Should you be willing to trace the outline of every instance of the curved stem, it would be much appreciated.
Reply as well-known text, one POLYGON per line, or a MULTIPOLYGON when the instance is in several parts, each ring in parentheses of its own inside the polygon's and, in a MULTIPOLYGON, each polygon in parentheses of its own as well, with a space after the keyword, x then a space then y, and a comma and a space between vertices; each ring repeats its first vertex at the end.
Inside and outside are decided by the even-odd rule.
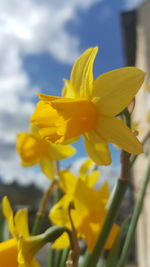
POLYGON ((40 203, 36 216, 32 231, 32 235, 34 235, 39 234, 41 227, 44 215, 45 215, 46 207, 49 199, 53 192, 58 186, 58 181, 56 180, 54 180, 47 190, 44 192, 41 200, 40 203))

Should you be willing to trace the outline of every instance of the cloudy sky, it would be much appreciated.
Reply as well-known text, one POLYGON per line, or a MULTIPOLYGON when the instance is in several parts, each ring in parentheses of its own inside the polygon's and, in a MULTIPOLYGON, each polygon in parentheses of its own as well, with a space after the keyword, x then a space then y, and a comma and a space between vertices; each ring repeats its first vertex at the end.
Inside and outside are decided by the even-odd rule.
MULTIPOLYGON (((15 151, 16 133, 27 130, 29 123, 29 118, 33 111, 37 100, 35 93, 40 92, 53 95, 59 95, 63 86, 63 78, 69 78, 71 67, 75 59, 88 47, 97 45, 101 48, 95 62, 94 71, 95 77, 104 72, 123 66, 123 50, 121 37, 120 14, 121 10, 125 10, 132 9, 138 1, 88 0, 57 0, 53 1, 43 0, 28 0, 24 1, 16 0, 0 0, 0 105, 0 177, 8 183, 15 179, 24 184, 35 180, 35 173, 38 178, 36 181, 39 185, 43 183, 43 175, 38 172, 38 168, 30 169, 23 169, 19 164, 19 160, 15 151)), ((81 141, 76 146, 79 150, 74 159, 85 156, 84 148, 81 141)), ((118 168, 119 154, 113 148, 112 150, 114 157, 114 167, 118 168)), ((70 164, 71 160, 64 162, 64 166, 70 164)))

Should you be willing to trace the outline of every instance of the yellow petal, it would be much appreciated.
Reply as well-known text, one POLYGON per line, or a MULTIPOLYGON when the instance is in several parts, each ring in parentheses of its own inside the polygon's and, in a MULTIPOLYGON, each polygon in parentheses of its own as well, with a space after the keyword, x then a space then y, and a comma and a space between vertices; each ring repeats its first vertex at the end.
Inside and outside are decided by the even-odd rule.
POLYGON ((79 139, 80 141, 80 136, 77 136, 70 138, 62 142, 63 145, 66 145, 71 144, 78 141, 79 139))
POLYGON ((17 258, 17 254, 18 254, 16 241, 15 239, 11 239, 3 242, 0 242, 0 266, 3 267, 18 267, 17 258))
POLYGON ((113 245, 114 242, 117 236, 119 230, 119 226, 115 224, 114 224, 110 233, 107 240, 105 245, 105 249, 109 249, 110 250, 113 245))
POLYGON ((92 72, 94 60, 96 56, 98 49, 98 47, 94 47, 96 48, 90 48, 85 51, 77 60, 74 65, 72 69, 70 81, 72 86, 73 89, 74 87, 74 93, 76 97, 88 97, 88 99, 91 95, 92 90, 93 86, 93 72, 92 72))
POLYGON ((73 195, 74 192, 77 184, 77 177, 69 171, 65 170, 66 171, 61 171, 60 174, 60 186, 63 191, 64 192, 70 195, 73 195))
POLYGON ((52 248, 55 249, 63 249, 69 247, 70 247, 70 241, 67 233, 66 232, 64 233, 58 238, 56 240, 52 245, 52 248))
POLYGON ((143 152, 143 148, 141 143, 140 143, 136 137, 128 127, 120 120, 116 118, 104 117, 104 116, 100 118, 97 125, 97 130, 102 137, 106 142, 110 142, 115 144, 124 150, 130 153, 135 154, 139 154, 143 152))
POLYGON ((55 171, 54 164, 51 159, 52 158, 47 157, 43 157, 42 159, 41 157, 40 165, 41 169, 46 176, 51 179, 54 179, 55 175, 55 171))
POLYGON ((73 146, 68 145, 52 144, 49 142, 49 155, 52 160, 61 160, 71 156, 75 154, 76 150, 73 146))
POLYGON ((15 226, 14 224, 13 211, 11 207, 10 203, 7 197, 5 196, 2 200, 2 205, 3 213, 6 218, 8 222, 8 224, 9 230, 12 236, 15 237, 17 233, 16 232, 15 226))
POLYGON ((39 163, 34 161, 35 162, 28 162, 22 161, 20 162, 21 166, 26 167, 31 167, 36 164, 39 163))
POLYGON ((88 220, 88 217, 85 217, 79 229, 82 234, 83 234, 87 244, 89 250, 91 253, 94 247, 99 234, 103 218, 103 216, 102 214, 101 220, 96 224, 91 222, 89 218, 88 220))
POLYGON ((4 215, 7 219, 8 220, 12 217, 13 213, 10 203, 7 197, 5 197, 7 196, 3 197, 2 202, 2 206, 4 215))
POLYGON ((96 79, 94 83, 93 96, 93 101, 96 105, 102 114, 104 114, 110 116, 114 116, 121 112, 124 108, 128 106, 128 105, 134 97, 140 88, 144 80, 145 74, 143 71, 137 68, 133 67, 127 67, 115 70, 106 73, 100 76, 96 79))
POLYGON ((92 188, 93 187, 95 186, 100 176, 100 172, 97 170, 94 171, 88 175, 83 175, 81 176, 81 180, 85 182, 87 186, 92 188))
POLYGON ((60 199, 57 204, 54 205, 51 209, 49 215, 50 220, 54 223, 54 224, 63 226, 68 227, 70 227, 70 224, 68 214, 68 208, 70 203, 72 199, 70 196, 66 195, 60 199))
POLYGON ((78 181, 74 195, 75 206, 77 210, 79 210, 82 215, 82 216, 88 213, 89 211, 94 209, 95 208, 95 204, 96 190, 93 189, 89 187, 80 179, 78 179, 78 181))
POLYGON ((31 133, 32 134, 39 137, 39 128, 36 126, 32 124, 31 123, 29 128, 31 133))
POLYGON ((27 209, 21 209, 19 210, 18 210, 15 216, 15 224, 18 234, 23 237, 28 237, 29 235, 28 220, 28 214, 27 209))
POLYGON ((39 98, 40 99, 44 101, 54 101, 59 99, 59 97, 57 96, 50 96, 45 94, 37 93, 37 94, 39 98))
POLYGON ((69 81, 65 79, 64 80, 65 85, 64 88, 62 90, 62 96, 68 98, 75 98, 76 97, 76 93, 70 81, 69 81))
POLYGON ((87 160, 83 162, 81 166, 79 171, 81 175, 82 174, 85 175, 95 164, 94 163, 91 159, 87 159, 87 160))
POLYGON ((88 154, 95 163, 99 165, 107 165, 111 164, 111 160, 109 148, 105 141, 101 140, 103 139, 97 135, 94 131, 91 131, 87 134, 83 136, 85 137, 84 139, 86 150, 88 154))
POLYGON ((97 200, 95 204, 95 209, 99 210, 100 209, 102 208, 99 206, 98 207, 98 203, 102 202, 105 206, 110 196, 110 191, 108 182, 106 180, 106 183, 105 181, 99 190, 97 190, 97 200))

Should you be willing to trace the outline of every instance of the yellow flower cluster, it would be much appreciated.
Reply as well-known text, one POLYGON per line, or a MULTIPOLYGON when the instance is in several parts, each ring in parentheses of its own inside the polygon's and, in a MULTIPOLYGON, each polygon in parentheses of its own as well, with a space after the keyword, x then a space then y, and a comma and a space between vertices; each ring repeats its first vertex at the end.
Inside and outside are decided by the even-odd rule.
MULTIPOLYGON (((59 186, 63 193, 62 197, 52 208, 49 213, 49 217, 53 224, 63 226, 72 231, 71 217, 78 237, 85 241, 90 252, 92 251, 100 233, 106 216, 108 212, 107 205, 110 195, 108 183, 106 182, 98 189, 93 189, 100 176, 100 172, 95 168, 95 164, 102 165, 108 165, 112 162, 108 143, 112 143, 116 145, 120 148, 132 154, 140 154, 143 150, 142 146, 132 131, 117 117, 128 105, 135 96, 144 80, 145 73, 139 69, 134 67, 126 67, 111 71, 99 76, 95 81, 93 75, 93 65, 98 49, 98 47, 87 49, 77 60, 74 65, 71 72, 70 80, 64 80, 65 84, 62 93, 62 97, 39 94, 40 100, 31 119, 31 123, 30 132, 25 132, 18 134, 16 148, 21 158, 21 163, 24 167, 28 167, 38 164, 45 175, 51 179, 55 178, 56 174, 55 162, 61 160, 73 155, 76 151, 70 144, 77 140, 83 135, 86 151, 90 158, 81 165, 78 178, 70 170, 59 171, 59 186), (69 217, 68 211, 71 208, 69 217)), ((0 266, 25 267, 38 267, 39 265, 34 257, 36 253, 43 245, 43 241, 32 237, 29 234, 27 213, 26 209, 21 209, 14 215, 8 199, 5 197, 2 202, 3 210, 5 216, 7 220, 12 239, 0 243, 0 266)), ((63 233, 53 244, 53 248, 60 249, 70 246, 70 242, 67 233, 63 233)), ((105 245, 105 249, 111 248, 119 230, 119 226, 114 224, 105 245)))
MULTIPOLYGON (((62 171, 60 174, 60 186, 63 192, 64 192, 64 196, 54 205, 49 214, 50 219, 54 224, 59 225, 63 225, 71 230, 71 226, 68 211, 71 202, 72 207, 71 211, 71 215, 74 225, 79 237, 83 238, 85 240, 90 251, 92 251, 96 242, 102 226, 104 220, 107 213, 106 205, 109 198, 109 187, 107 182, 104 183, 100 189, 96 190, 92 188, 98 180, 99 176, 99 172, 95 171, 90 174, 84 173, 84 174, 80 172, 80 176, 78 178, 69 171, 62 171)), ((70 246, 69 240, 67 234, 65 233, 55 241, 52 248, 62 249, 66 247, 70 246)), ((110 250, 118 232, 119 227, 116 225, 114 225, 107 241, 105 248, 110 250)))

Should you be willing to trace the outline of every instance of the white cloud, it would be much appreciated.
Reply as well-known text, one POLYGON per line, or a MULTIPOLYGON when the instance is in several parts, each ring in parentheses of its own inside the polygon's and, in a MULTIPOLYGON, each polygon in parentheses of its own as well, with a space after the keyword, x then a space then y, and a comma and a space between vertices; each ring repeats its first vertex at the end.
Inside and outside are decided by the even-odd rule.
MULTIPOLYGON (((51 54, 54 58, 64 63, 72 63, 75 58, 79 55, 79 46, 80 42, 78 36, 74 36, 69 32, 67 30, 66 25, 72 20, 78 20, 77 13, 78 10, 90 8, 94 4, 101 0, 71 0, 57 0, 53 1, 43 0, 28 0, 24 1, 16 0, 0 0, 0 84, 0 146, 1 150, 0 161, 1 176, 3 176, 7 182, 9 182, 19 176, 20 181, 24 181, 29 182, 30 178, 32 181, 32 171, 20 168, 15 151, 15 145, 16 133, 18 132, 27 130, 29 117, 34 109, 32 98, 34 96, 35 88, 31 88, 30 79, 23 66, 23 59, 25 55, 34 54, 38 54, 44 52, 51 54)), ((38 92, 41 90, 38 87, 38 92)))
POLYGON ((90 0, 84 1, 75 0, 69 1, 71 0, 61 1, 63 0, 55 1, 44 1, 28 0, 24 1, 16 0, 8 0, 4 1, 0 0, 1 8, 1 15, 0 22, 1 26, 0 30, 2 35, 16 45, 21 52, 28 53, 39 53, 45 51, 50 53, 57 59, 63 62, 71 63, 77 57, 79 53, 79 38, 68 33, 66 29, 66 25, 70 20, 77 19, 77 9, 86 9, 97 2, 100 2, 100 0, 96 0, 94 1, 90 0))
MULTIPOLYGON (((22 168, 19 164, 19 160, 17 154, 14 155, 13 150, 9 147, 8 146, 9 151, 12 151, 12 153, 9 152, 10 157, 8 158, 6 163, 5 156, 3 153, 3 160, 0 156, 0 164, 1 168, 0 172, 0 176, 5 183, 11 183, 15 181, 19 184, 25 186, 33 183, 38 187, 42 189, 46 189, 49 184, 50 184, 50 180, 44 176, 45 175, 38 171, 38 168, 34 167, 30 168, 22 168)), ((6 145, 5 148, 6 150, 6 145)))

